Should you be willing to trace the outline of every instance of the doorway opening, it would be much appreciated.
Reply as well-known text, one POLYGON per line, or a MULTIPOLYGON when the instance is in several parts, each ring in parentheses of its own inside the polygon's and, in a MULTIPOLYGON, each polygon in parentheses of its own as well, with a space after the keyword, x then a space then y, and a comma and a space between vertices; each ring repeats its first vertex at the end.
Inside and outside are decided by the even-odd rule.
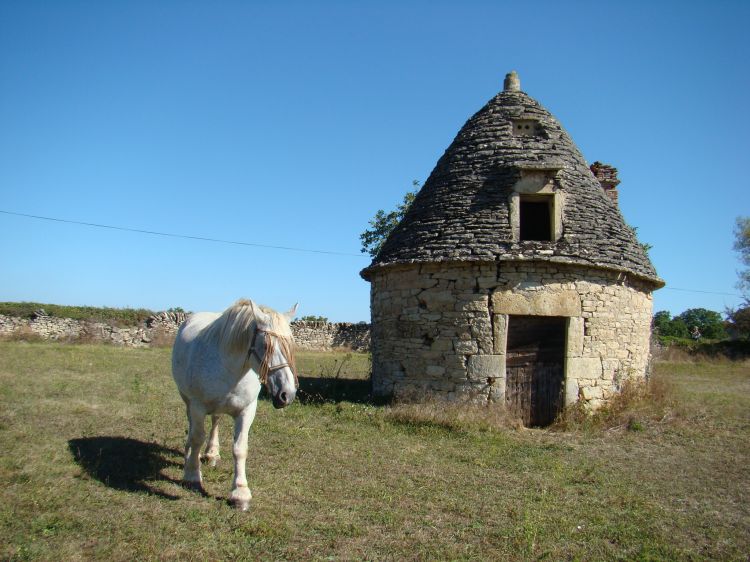
POLYGON ((510 315, 508 321, 506 355, 506 406, 510 414, 520 418, 526 427, 543 427, 551 424, 562 410, 564 403, 564 366, 567 318, 561 317, 551 317, 510 315))

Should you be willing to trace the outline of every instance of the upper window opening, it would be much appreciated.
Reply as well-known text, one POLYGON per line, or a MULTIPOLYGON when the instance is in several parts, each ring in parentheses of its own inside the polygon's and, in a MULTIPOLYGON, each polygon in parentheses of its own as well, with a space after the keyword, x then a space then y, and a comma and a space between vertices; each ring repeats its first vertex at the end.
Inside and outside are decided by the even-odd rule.
POLYGON ((521 197, 519 209, 520 229, 520 241, 552 241, 552 202, 553 200, 551 196, 543 197, 535 196, 533 197, 521 197))

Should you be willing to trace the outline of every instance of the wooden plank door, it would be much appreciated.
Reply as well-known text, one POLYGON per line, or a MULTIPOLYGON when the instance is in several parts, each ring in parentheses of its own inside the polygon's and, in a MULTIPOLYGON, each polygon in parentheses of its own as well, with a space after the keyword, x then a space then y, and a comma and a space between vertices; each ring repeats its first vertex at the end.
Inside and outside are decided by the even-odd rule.
POLYGON ((506 355, 506 406, 511 414, 521 419, 526 427, 550 425, 562 409, 563 403, 564 375, 564 358, 566 327, 566 319, 558 317, 520 316, 509 316, 506 355))

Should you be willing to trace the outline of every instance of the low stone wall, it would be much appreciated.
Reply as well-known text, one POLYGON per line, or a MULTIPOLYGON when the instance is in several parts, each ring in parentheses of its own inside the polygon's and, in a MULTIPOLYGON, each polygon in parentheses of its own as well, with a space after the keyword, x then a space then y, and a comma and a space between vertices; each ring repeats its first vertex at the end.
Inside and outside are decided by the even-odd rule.
POLYGON ((130 347, 149 347, 152 343, 163 344, 170 344, 180 325, 188 316, 183 313, 162 312, 150 317, 143 326, 120 327, 105 323, 85 321, 49 316, 39 312, 31 319, 0 315, 0 336, 9 337, 37 337, 42 339, 56 341, 101 342, 130 347))
POLYGON ((366 323, 338 323, 316 322, 293 322, 291 326, 297 347, 306 350, 329 350, 335 348, 348 348, 354 351, 369 351, 370 345, 370 326, 366 323))
MULTIPOLYGON (((80 321, 68 318, 61 318, 38 314, 31 319, 0 315, 0 336, 9 337, 21 337, 28 336, 57 341, 82 341, 101 342, 130 347, 149 347, 153 344, 169 345, 181 324, 188 316, 184 313, 162 312, 149 318, 144 325, 129 327, 116 327, 105 323, 80 321)), ((311 322, 294 322, 291 326, 298 348, 305 350, 329 350, 337 348, 346 348, 356 351, 368 351, 370 344, 370 326, 366 324, 311 322)))

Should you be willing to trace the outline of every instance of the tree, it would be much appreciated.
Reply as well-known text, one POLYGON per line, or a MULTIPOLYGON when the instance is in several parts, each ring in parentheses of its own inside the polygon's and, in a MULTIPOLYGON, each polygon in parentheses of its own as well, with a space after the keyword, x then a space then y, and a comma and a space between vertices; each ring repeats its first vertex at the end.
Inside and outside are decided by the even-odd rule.
POLYGON ((745 266, 744 270, 738 272, 739 280, 737 287, 742 291, 746 302, 746 306, 750 306, 750 217, 739 217, 736 219, 734 248, 740 255, 740 261, 745 266))
POLYGON ((702 337, 710 339, 723 339, 727 337, 725 325, 720 313, 702 308, 693 308, 685 311, 676 317, 675 320, 681 320, 692 333, 693 327, 697 327, 702 337))
POLYGON ((728 312, 729 327, 735 337, 750 339, 750 304, 745 306, 728 312))
POLYGON ((671 318, 671 314, 667 311, 659 311, 654 315, 653 322, 653 327, 659 336, 667 336, 681 338, 688 338, 690 335, 688 328, 684 321, 680 317, 671 318))
POLYGON ((654 314, 652 324, 652 328, 656 331, 658 335, 664 336, 669 334, 671 327, 671 316, 670 312, 666 311, 659 311, 654 314))
POLYGON ((680 317, 676 317, 671 320, 670 325, 670 333, 666 334, 667 335, 679 338, 690 338, 690 331, 684 321, 680 317))
POLYGON ((377 211, 373 219, 368 222, 371 227, 360 234, 360 238, 362 245, 361 251, 375 257, 380 251, 386 239, 403 218, 414 199, 420 185, 419 181, 413 180, 412 185, 415 189, 406 193, 401 204, 393 211, 386 213, 382 209, 377 211))
POLYGON ((686 310, 672 319, 669 311, 660 311, 654 314, 653 323, 653 328, 659 336, 668 336, 680 338, 686 338, 691 337, 693 329, 697 327, 702 337, 710 339, 723 339, 727 337, 726 325, 720 313, 702 308, 694 308, 686 310))

